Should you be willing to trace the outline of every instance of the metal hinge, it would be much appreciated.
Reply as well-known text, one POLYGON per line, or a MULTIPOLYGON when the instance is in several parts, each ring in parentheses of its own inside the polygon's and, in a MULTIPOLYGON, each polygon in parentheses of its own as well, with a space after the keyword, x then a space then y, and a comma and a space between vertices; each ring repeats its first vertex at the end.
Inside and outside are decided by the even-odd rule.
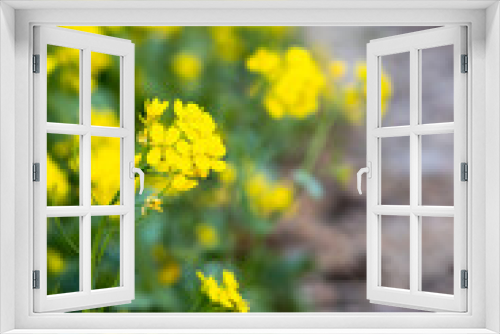
POLYGON ((40 181, 40 165, 39 163, 35 163, 33 164, 32 177, 33 181, 38 182, 40 181))
POLYGON ((39 73, 40 71, 40 55, 36 54, 34 54, 33 57, 33 73, 39 73))
POLYGON ((40 271, 38 270, 34 270, 33 273, 33 278, 32 276, 33 282, 33 289, 39 289, 40 287, 40 271))
POLYGON ((462 56, 461 54, 461 73, 468 73, 468 55, 463 54, 462 56))
POLYGON ((468 181, 468 164, 466 163, 461 163, 461 181, 468 181))
POLYGON ((461 270, 461 288, 463 289, 467 289, 468 287, 468 271, 466 270, 461 270))

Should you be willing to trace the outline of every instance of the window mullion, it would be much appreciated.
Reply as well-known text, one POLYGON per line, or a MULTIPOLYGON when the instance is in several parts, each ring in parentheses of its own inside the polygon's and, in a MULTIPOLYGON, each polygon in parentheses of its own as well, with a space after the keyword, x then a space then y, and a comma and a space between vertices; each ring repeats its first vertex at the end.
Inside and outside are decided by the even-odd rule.
MULTIPOLYGON (((419 179, 420 152, 419 137, 414 131, 419 123, 419 83, 419 58, 417 49, 410 49, 410 126, 412 130, 410 134, 410 208, 416 207, 419 203, 418 197, 420 192, 419 179)), ((418 291, 420 272, 420 267, 419 240, 420 236, 419 229, 419 217, 412 211, 410 215, 410 290, 413 294, 418 291)))
MULTIPOLYGON (((81 236, 82 240, 80 248, 81 267, 83 291, 90 293, 91 289, 91 216, 89 211, 82 217, 82 231, 81 236)), ((88 132, 82 136, 82 149, 80 159, 81 180, 82 184, 81 186, 82 192, 81 196, 83 206, 90 209, 91 203, 91 134, 88 132)), ((83 52, 81 80, 82 80, 82 98, 82 126, 89 128, 91 125, 91 51, 87 47, 83 52)))

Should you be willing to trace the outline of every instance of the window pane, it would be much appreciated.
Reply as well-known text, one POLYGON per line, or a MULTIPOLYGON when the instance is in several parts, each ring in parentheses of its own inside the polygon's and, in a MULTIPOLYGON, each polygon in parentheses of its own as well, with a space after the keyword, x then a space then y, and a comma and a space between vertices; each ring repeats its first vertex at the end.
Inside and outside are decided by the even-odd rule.
POLYGON ((91 83, 92 97, 91 95, 92 104, 91 125, 96 126, 101 126, 120 127, 120 57, 96 52, 91 52, 91 83))
POLYGON ((409 137, 393 137, 389 138, 381 138, 381 205, 409 205, 410 199, 410 183, 409 179, 410 151, 410 142, 409 137))
POLYGON ((120 216, 94 216, 91 218, 92 248, 91 260, 92 280, 92 289, 98 289, 116 287, 120 286, 120 216))
POLYGON ((454 64, 453 53, 453 45, 439 47, 421 50, 421 71, 422 75, 421 82, 422 123, 453 122, 454 118, 454 83, 453 68, 454 64))
POLYGON ((453 218, 447 217, 421 217, 422 249, 421 248, 422 255, 421 261, 422 267, 422 291, 441 293, 448 294, 453 294, 454 283, 453 280, 453 272, 454 268, 453 263, 454 258, 453 237, 454 227, 453 218))
POLYGON ((404 289, 409 289, 410 238, 409 217, 405 216, 381 216, 381 244, 382 248, 381 269, 381 285, 385 287, 390 287, 404 289))
POLYGON ((438 135, 426 135, 421 137, 421 141, 422 147, 421 151, 422 163, 422 205, 454 206, 454 161, 453 146, 454 134, 440 134, 438 135))
POLYGON ((76 49, 57 46, 47 45, 47 122, 79 124, 80 119, 80 97, 79 93, 80 87, 80 50, 76 49))
POLYGON ((77 206, 80 204, 79 197, 79 184, 80 180, 79 175, 79 148, 80 136, 75 135, 55 134, 47 134, 47 206, 77 206))
POLYGON ((120 182, 121 168, 120 164, 121 152, 121 138, 99 137, 95 136, 91 138, 91 165, 92 205, 120 205, 120 182))
POLYGON ((47 295, 75 292, 80 291, 79 270, 79 235, 80 217, 57 217, 47 219, 47 295))
POLYGON ((410 65, 409 61, 410 57, 409 52, 404 53, 381 56, 380 87, 381 111, 381 123, 383 127, 405 125, 409 125, 410 119, 410 65))

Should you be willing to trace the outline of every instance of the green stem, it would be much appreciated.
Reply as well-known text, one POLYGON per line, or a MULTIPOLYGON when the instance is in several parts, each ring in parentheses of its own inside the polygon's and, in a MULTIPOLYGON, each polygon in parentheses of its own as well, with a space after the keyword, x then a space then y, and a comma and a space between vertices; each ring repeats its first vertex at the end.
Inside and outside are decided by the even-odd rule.
POLYGON ((313 171, 316 165, 320 155, 326 145, 328 140, 328 136, 331 128, 334 124, 335 118, 332 114, 328 114, 328 111, 323 111, 323 117, 319 120, 320 122, 319 126, 313 137, 311 138, 304 161, 302 167, 305 171, 309 172, 313 171))
POLYGON ((57 219, 54 219, 56 227, 58 228, 58 230, 64 239, 73 251, 77 254, 79 254, 79 250, 78 246, 74 244, 72 240, 68 237, 61 225, 60 223, 60 219, 59 218, 55 218, 57 219))

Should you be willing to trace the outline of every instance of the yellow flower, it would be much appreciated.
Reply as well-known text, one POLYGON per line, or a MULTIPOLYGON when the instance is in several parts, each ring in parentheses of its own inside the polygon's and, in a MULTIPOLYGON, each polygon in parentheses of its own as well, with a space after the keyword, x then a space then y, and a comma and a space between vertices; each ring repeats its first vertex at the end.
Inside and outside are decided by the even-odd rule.
POLYGON ((212 247, 216 246, 219 242, 219 236, 217 230, 213 227, 207 224, 199 224, 196 228, 196 233, 197 239, 199 243, 206 247, 212 247))
MULTIPOLYGON (((346 103, 351 109, 356 108, 360 108, 361 103, 366 97, 367 68, 366 63, 362 62, 357 62, 355 66, 355 76, 359 84, 361 84, 363 88, 362 92, 361 92, 353 86, 348 87, 345 92, 346 98, 346 103)), ((381 116, 383 117, 387 110, 388 104, 393 95, 392 82, 390 76, 381 68, 381 78, 380 87, 381 91, 380 95, 381 103, 381 116)), ((354 118, 358 121, 361 117, 359 112, 354 114, 354 118)))
POLYGON ((65 268, 65 264, 64 260, 59 252, 53 249, 48 248, 50 249, 47 249, 47 270, 51 273, 56 275, 61 273, 64 272, 65 268))
POLYGON ((220 174, 220 178, 223 183, 227 185, 230 185, 234 183, 236 179, 237 175, 237 173, 236 169, 234 165, 230 163, 226 163, 226 167, 220 174))
POLYGON ((91 116, 91 123, 94 127, 95 126, 119 127, 120 126, 120 122, 115 112, 109 109, 92 109, 91 116))
POLYGON ((318 101, 326 84, 325 78, 321 71, 319 66, 313 58, 308 50, 298 47, 291 47, 283 54, 279 54, 273 51, 261 48, 245 62, 249 71, 261 74, 267 83, 268 88, 264 98, 264 106, 272 118, 279 119, 286 115, 296 118, 304 118, 318 110, 318 101))
POLYGON ((393 91, 392 86, 392 82, 389 76, 383 71, 382 70, 381 79, 381 97, 382 117, 385 115, 389 101, 392 97, 393 91))
POLYGON ((250 201, 250 204, 253 210, 258 214, 262 216, 268 216, 275 213, 283 212, 291 206, 293 201, 293 188, 286 183, 282 182, 275 184, 271 183, 264 174, 256 173, 249 178, 245 183, 245 191, 250 201))
POLYGON ((211 27, 210 30, 211 36, 214 41, 214 45, 218 54, 225 61, 231 62, 238 60, 241 54, 243 49, 242 44, 236 32, 236 27, 226 26, 221 26, 217 27, 211 27))
POLYGON ((79 31, 97 34, 102 34, 102 30, 101 27, 97 26, 62 26, 62 28, 65 28, 79 31))
POLYGON ((182 30, 183 27, 177 26, 148 26, 142 28, 147 32, 158 34, 160 38, 170 38, 171 36, 175 36, 179 34, 182 30))
POLYGON ((146 100, 145 105, 146 115, 148 120, 153 120, 161 116, 169 106, 168 101, 160 102, 157 97, 151 101, 150 100, 146 100))
POLYGON ((367 67, 365 62, 358 61, 355 66, 355 76, 357 80, 361 81, 366 82, 367 78, 367 67))
POLYGON ((189 190, 195 187, 198 183, 196 180, 189 179, 184 176, 184 175, 179 174, 174 177, 174 178, 172 182, 172 189, 176 191, 184 191, 189 190))
POLYGON ((173 70, 176 75, 181 79, 187 81, 192 81, 197 79, 200 75, 202 68, 202 63, 199 57, 192 54, 182 52, 176 55, 173 60, 173 70))
POLYGON ((225 270, 223 272, 223 284, 219 286, 218 282, 211 276, 205 277, 202 272, 198 271, 197 274, 201 284, 201 291, 206 294, 213 303, 220 305, 227 309, 228 311, 243 312, 248 312, 250 309, 246 300, 244 300, 238 290, 239 286, 232 272, 225 270))
POLYGON ((247 59, 246 64, 249 71, 261 73, 265 75, 270 75, 277 70, 280 64, 280 55, 273 51, 263 48, 259 48, 254 55, 247 59))
POLYGON ((98 137, 96 136, 91 138, 91 158, 92 162, 91 169, 91 183, 92 205, 107 205, 111 204, 114 198, 119 194, 120 188, 120 173, 115 172, 120 170, 121 144, 120 138, 104 137, 98 137))
POLYGON ((192 103, 183 104, 179 99, 174 102, 175 121, 166 128, 158 119, 167 109, 169 105, 156 99, 152 101, 147 101, 145 107, 148 115, 147 120, 143 121, 145 125, 144 133, 145 139, 139 141, 149 149, 146 154, 147 162, 156 172, 163 173, 166 194, 172 195, 192 189, 198 185, 198 178, 205 178, 211 170, 215 172, 223 172, 227 164, 222 160, 226 152, 225 147, 220 136, 216 131, 216 125, 211 116, 196 104, 192 103))
POLYGON ((64 173, 59 167, 53 160, 50 155, 47 155, 47 197, 49 204, 56 205, 67 202, 67 197, 69 193, 69 184, 67 176, 64 173))
POLYGON ((162 200, 154 196, 148 196, 143 207, 142 208, 142 214, 144 215, 146 211, 146 207, 148 209, 154 210, 158 212, 163 212, 162 204, 162 200))
POLYGON ((335 60, 330 63, 329 67, 329 71, 331 75, 334 79, 341 79, 344 77, 347 70, 347 64, 345 61, 339 60, 335 60))
POLYGON ((179 280, 181 273, 181 269, 179 265, 179 264, 173 261, 169 261, 162 267, 158 273, 158 281, 163 285, 171 285, 175 283, 179 280))

